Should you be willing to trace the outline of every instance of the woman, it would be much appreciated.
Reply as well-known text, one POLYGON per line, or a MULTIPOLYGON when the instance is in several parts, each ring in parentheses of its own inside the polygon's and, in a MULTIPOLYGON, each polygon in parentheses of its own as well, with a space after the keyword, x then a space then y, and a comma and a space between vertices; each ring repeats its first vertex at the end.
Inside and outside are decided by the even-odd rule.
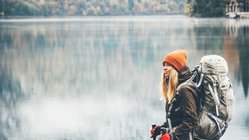
POLYGON ((164 101, 166 101, 166 122, 161 126, 156 126, 151 131, 152 138, 160 133, 161 127, 165 127, 170 132, 161 136, 160 140, 187 140, 192 139, 191 133, 193 129, 197 122, 197 94, 198 96, 197 90, 194 85, 191 84, 191 82, 185 82, 191 77, 190 70, 187 65, 187 52, 184 50, 180 50, 178 49, 166 55, 163 60, 163 64, 162 87, 162 94, 161 96, 164 101))

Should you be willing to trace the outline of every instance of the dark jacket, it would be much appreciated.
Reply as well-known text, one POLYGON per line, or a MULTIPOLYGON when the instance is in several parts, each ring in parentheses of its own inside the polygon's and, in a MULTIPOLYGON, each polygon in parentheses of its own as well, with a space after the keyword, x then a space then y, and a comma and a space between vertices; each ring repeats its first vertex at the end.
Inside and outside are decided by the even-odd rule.
MULTIPOLYGON (((189 134, 197 123, 197 107, 198 91, 195 86, 191 83, 188 82, 187 84, 183 84, 179 89, 171 103, 167 102, 166 103, 166 108, 165 106, 166 112, 166 124, 165 122, 166 127, 169 127, 167 120, 168 118, 172 121, 171 122, 173 129, 173 135, 172 135, 174 140, 189 140, 189 134)), ((190 71, 188 67, 184 67, 179 73, 179 85, 187 80, 191 77, 190 71)))

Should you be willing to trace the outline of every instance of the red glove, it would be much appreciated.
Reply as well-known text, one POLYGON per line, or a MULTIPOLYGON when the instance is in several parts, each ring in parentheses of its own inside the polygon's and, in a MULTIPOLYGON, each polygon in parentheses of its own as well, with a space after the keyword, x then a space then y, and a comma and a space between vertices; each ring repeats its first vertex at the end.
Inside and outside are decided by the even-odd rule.
POLYGON ((171 137, 169 133, 166 133, 160 137, 160 140, 171 140, 171 137))

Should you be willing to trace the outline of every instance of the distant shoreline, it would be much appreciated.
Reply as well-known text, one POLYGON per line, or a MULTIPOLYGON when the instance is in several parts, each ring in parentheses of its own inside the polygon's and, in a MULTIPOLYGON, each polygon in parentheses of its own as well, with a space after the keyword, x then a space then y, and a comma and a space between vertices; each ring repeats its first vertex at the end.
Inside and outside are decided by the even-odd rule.
POLYGON ((40 17, 38 18, 61 18, 76 17, 118 17, 116 16, 120 17, 133 16, 176 16, 180 15, 183 16, 187 16, 183 13, 169 13, 167 14, 123 14, 117 15, 119 14, 109 15, 82 15, 66 16, 55 16, 57 15, 53 16, 5 16, 7 15, 3 16, 0 16, 0 19, 23 19, 36 17, 36 18, 40 17))
POLYGON ((51 17, 39 16, 28 16, 30 17, 24 16, 13 16, 6 18, 0 18, 0 22, 18 22, 22 21, 24 22, 28 22, 41 21, 39 22, 45 21, 43 22, 52 21, 90 21, 94 20, 94 21, 98 20, 103 21, 121 21, 134 20, 151 21, 151 18, 156 19, 167 17, 167 18, 172 17, 172 18, 177 17, 188 17, 190 16, 182 15, 139 15, 133 16, 127 15, 123 15, 121 16, 55 16, 51 17))

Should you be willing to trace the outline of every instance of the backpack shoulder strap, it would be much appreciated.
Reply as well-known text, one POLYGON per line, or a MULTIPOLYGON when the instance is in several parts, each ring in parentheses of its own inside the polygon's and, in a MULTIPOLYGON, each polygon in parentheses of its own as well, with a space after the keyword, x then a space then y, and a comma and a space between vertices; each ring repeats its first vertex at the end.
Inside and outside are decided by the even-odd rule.
POLYGON ((193 82, 193 80, 197 75, 197 71, 195 71, 191 77, 187 80, 179 85, 176 90, 176 93, 177 95, 181 87, 185 85, 190 83, 197 87, 196 85, 197 84, 193 82))

